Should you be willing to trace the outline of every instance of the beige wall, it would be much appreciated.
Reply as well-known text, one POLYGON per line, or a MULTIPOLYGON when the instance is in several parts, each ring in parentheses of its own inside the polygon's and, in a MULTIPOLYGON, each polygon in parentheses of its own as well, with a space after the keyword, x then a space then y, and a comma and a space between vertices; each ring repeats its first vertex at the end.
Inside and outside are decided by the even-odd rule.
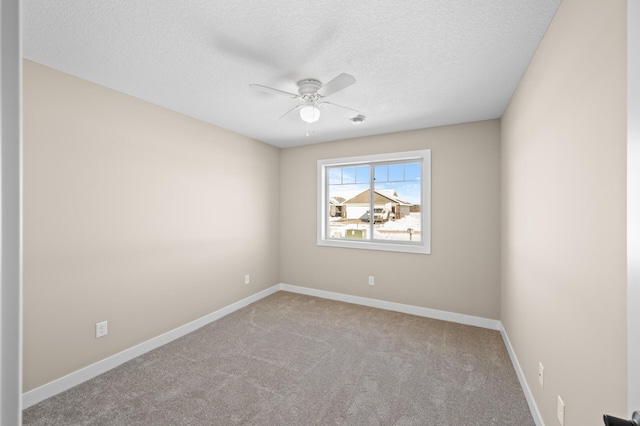
POLYGON ((603 412, 626 417, 626 267, 625 263, 626 147, 626 2, 622 0, 564 0, 502 119, 502 280, 501 317, 546 425, 556 425, 556 402, 559 393, 566 404, 566 425, 601 425, 603 412), (541 389, 537 380, 538 361, 545 365, 545 388, 541 389))
POLYGON ((494 319, 499 319, 499 174, 500 165, 499 120, 487 121, 284 149, 281 154, 281 279, 283 283, 494 319), (432 163, 432 254, 425 255, 316 246, 317 199, 316 182, 317 160, 340 157, 412 150, 431 149, 432 163), (366 285, 369 274, 375 276, 375 286, 366 285))
POLYGON ((182 325, 279 282, 279 205, 279 151, 275 148, 30 62, 24 61, 24 392, 182 325), (94 338, 95 322, 109 321, 109 336, 99 339, 94 338), (251 284, 244 285, 244 274, 251 274, 251 284))

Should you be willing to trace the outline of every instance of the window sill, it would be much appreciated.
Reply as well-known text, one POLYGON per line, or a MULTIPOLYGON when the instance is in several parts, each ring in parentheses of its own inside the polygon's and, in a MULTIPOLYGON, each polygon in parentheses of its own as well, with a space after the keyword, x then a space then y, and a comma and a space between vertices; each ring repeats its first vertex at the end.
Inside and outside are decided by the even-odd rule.
POLYGON ((430 247, 426 245, 409 244, 405 244, 397 242, 393 243, 382 242, 378 243, 367 240, 360 241, 356 240, 351 241, 347 240, 327 239, 318 239, 317 246, 333 247, 357 249, 384 251, 398 252, 418 254, 430 254, 430 247))

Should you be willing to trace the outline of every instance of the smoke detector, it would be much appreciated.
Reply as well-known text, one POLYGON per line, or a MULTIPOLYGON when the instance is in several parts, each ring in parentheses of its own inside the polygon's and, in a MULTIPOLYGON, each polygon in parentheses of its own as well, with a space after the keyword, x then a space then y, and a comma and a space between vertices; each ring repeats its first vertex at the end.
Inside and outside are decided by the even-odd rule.
POLYGON ((354 125, 359 125, 363 123, 366 119, 366 116, 360 114, 350 119, 354 125))

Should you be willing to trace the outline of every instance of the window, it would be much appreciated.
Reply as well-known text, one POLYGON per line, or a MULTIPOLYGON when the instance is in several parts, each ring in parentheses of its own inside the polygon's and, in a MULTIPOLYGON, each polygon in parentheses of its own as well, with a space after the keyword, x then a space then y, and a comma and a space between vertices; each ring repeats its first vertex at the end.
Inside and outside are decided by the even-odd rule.
POLYGON ((429 254, 430 250, 430 150, 416 151, 324 160, 318 160, 318 245, 429 254))

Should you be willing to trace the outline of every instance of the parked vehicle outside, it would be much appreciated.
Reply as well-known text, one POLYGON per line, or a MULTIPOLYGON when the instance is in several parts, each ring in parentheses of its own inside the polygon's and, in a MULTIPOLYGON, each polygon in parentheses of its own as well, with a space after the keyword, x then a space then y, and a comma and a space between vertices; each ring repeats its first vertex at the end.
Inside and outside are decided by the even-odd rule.
MULTIPOLYGON (((387 210, 383 208, 374 208, 374 222, 380 222, 382 223, 389 220, 390 216, 390 212, 387 210)), ((365 222, 369 222, 370 220, 370 211, 367 211, 365 214, 360 217, 360 221, 361 220, 365 222)))

